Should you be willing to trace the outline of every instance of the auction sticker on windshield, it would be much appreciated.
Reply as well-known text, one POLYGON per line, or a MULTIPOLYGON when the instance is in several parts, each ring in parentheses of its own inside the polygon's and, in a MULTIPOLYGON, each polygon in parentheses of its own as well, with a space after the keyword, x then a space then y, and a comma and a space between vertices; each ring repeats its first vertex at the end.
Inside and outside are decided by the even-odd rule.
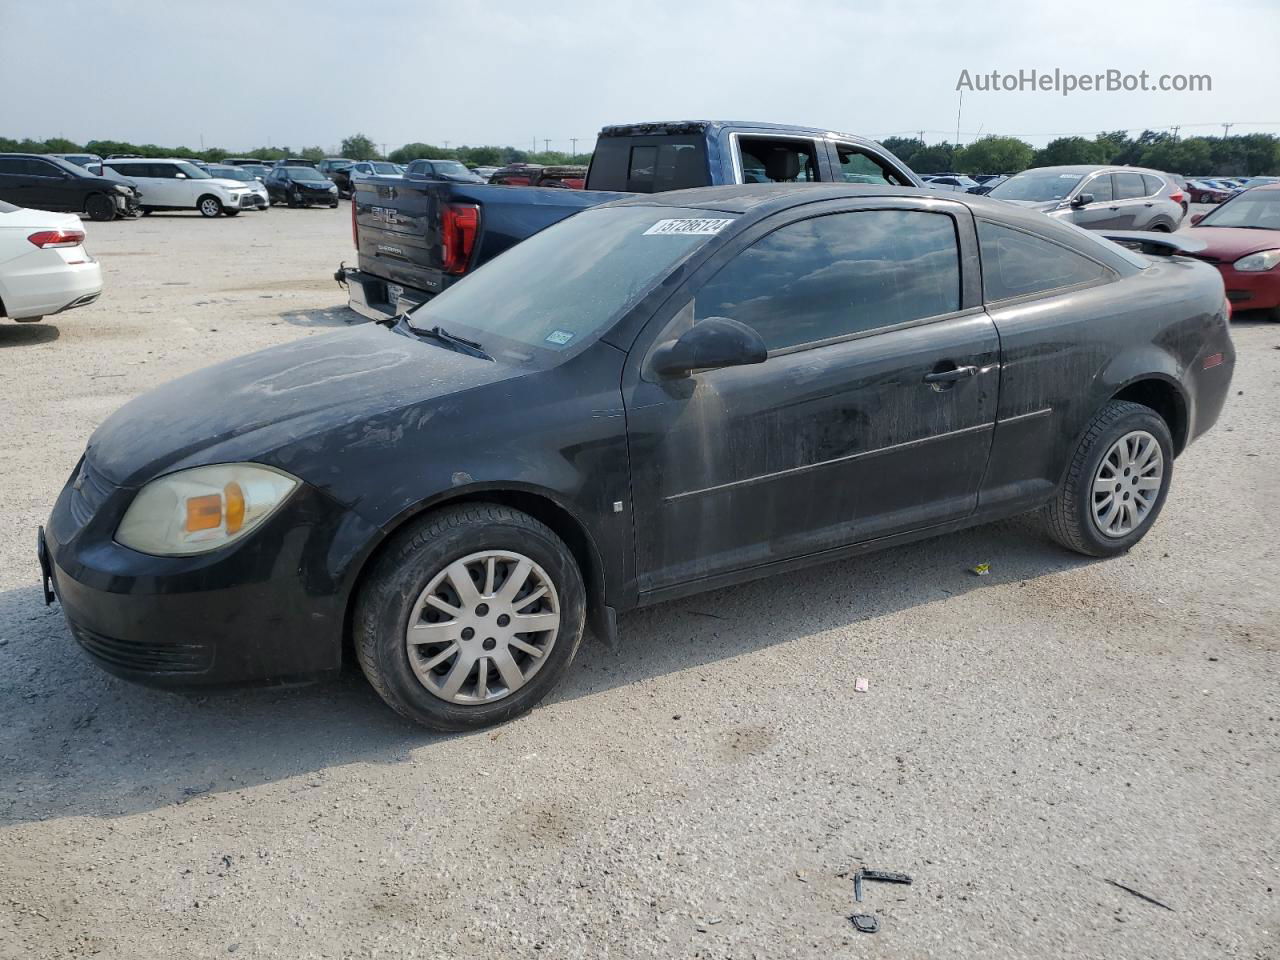
POLYGON ((684 218, 680 219, 667 219, 659 220, 645 231, 643 235, 668 235, 672 234, 691 235, 712 235, 716 234, 733 221, 729 219, 684 218))
POLYGON ((562 346, 567 344, 572 340, 575 335, 573 332, 556 329, 552 331, 545 339, 545 341, 553 344, 562 346))

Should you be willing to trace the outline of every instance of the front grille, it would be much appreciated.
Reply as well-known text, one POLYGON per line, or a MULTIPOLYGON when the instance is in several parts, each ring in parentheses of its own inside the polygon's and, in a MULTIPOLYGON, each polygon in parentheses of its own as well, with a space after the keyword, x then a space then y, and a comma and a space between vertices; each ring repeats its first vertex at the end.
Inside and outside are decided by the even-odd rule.
POLYGON ((78 526, 84 526, 102 506, 115 488, 101 473, 94 469, 86 457, 73 483, 69 505, 72 518, 78 526))
POLYGON ((90 655, 109 665, 124 669, 148 673, 200 673, 209 669, 214 659, 211 647, 199 644, 159 644, 136 641, 127 641, 105 636, 72 623, 71 628, 76 640, 90 655))

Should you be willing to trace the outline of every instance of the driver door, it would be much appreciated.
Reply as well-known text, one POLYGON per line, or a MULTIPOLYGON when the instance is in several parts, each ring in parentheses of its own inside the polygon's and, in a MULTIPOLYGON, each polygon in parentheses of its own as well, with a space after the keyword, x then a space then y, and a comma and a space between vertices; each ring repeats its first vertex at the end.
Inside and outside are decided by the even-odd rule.
POLYGON ((712 259, 650 324, 649 342, 633 350, 624 382, 636 523, 638 585, 642 595, 672 594, 689 583, 952 520, 972 513, 990 448, 999 376, 997 334, 978 301, 976 270, 961 269, 962 260, 975 264, 972 220, 961 206, 937 213, 938 201, 878 201, 817 216, 812 210, 712 259), (645 355, 710 315, 731 317, 757 329, 769 348, 767 361, 665 379, 645 370, 645 355))
POLYGON ((1075 195, 1093 194, 1094 201, 1082 207, 1072 207, 1067 217, 1070 221, 1083 228, 1093 230, 1123 228, 1126 218, 1121 206, 1115 199, 1112 175, 1108 173, 1100 173, 1084 183, 1078 190, 1075 195))

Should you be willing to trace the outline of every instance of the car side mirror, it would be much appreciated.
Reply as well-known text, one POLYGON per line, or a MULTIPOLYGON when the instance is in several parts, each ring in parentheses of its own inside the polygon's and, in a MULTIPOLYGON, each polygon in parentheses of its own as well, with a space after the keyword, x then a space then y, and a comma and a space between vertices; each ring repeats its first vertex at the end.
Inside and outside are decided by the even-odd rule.
POLYGON ((729 318, 709 317, 697 323, 677 339, 660 345, 652 355, 652 369, 661 377, 685 377, 693 371, 762 363, 767 359, 767 348, 759 333, 749 326, 729 318))
POLYGON ((1198 224, 1204 219, 1205 215, 1204 213, 1197 213, 1193 214, 1190 221, 1193 226, 1198 224))
POLYGON ((181 172, 177 172, 174 178, 181 179, 186 179, 187 175, 181 172))
POLYGON ((1070 205, 1074 208, 1079 208, 1095 202, 1095 198, 1093 194, 1089 193, 1082 193, 1073 198, 1070 205))

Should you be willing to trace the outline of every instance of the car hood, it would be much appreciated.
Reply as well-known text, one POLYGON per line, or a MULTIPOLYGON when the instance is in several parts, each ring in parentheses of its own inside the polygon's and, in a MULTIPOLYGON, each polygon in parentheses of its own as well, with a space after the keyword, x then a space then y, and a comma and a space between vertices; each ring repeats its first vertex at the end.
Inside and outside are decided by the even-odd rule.
POLYGON ((1280 248, 1280 230, 1206 226, 1192 228, 1186 232, 1205 243, 1206 247, 1202 254, 1222 260, 1232 261, 1248 254, 1264 250, 1280 248))
POLYGON ((993 196, 992 199, 996 199, 1019 207, 1047 212, 1057 209, 1061 206, 1061 201, 1052 200, 1048 201, 1012 200, 1006 200, 997 196, 993 196))
POLYGON ((317 336, 239 357, 173 380, 125 404, 102 423, 90 438, 86 455, 107 479, 121 486, 137 486, 161 474, 207 463, 260 461, 290 470, 288 447, 321 433, 344 430, 343 446, 358 446, 372 418, 415 407, 429 418, 434 404, 457 393, 522 376, 525 368, 470 356, 373 323, 352 330, 317 336))

